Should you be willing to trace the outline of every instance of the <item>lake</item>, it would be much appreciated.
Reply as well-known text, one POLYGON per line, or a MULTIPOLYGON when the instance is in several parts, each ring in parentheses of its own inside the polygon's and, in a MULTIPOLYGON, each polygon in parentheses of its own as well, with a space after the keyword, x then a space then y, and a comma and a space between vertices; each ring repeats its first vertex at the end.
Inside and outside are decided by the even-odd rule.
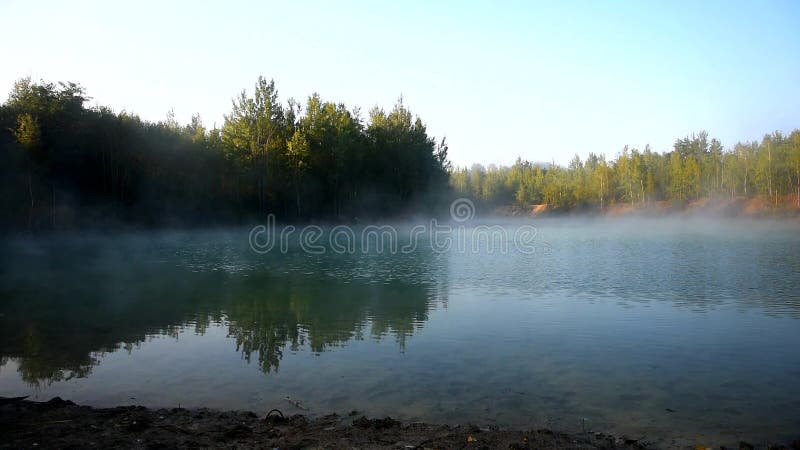
MULTIPOLYGON (((586 429, 623 434, 667 445, 672 442, 723 443, 798 438, 800 425, 800 227, 797 222, 682 220, 544 219, 496 223, 511 236, 521 226, 536 228, 534 251, 500 250, 488 246, 441 249, 425 244, 403 251, 309 252, 291 237, 283 250, 253 251, 250 228, 202 231, 172 231, 9 239, 2 243, 0 290, 0 396, 28 395, 41 401, 56 396, 95 406, 138 404, 155 407, 206 407, 319 415, 356 410, 370 416, 390 415, 405 420, 557 429, 574 433, 586 429)), ((398 226, 401 244, 410 238, 411 225, 398 226)), ((461 229, 468 236, 476 224, 461 229)))

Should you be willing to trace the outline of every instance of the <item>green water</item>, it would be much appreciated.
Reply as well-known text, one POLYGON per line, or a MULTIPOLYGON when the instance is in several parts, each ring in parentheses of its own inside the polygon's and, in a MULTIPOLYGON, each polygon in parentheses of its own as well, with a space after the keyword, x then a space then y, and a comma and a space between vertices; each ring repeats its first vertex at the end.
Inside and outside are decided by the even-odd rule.
MULTIPOLYGON (((546 220, 527 223, 537 226, 537 252, 433 251, 425 245, 410 253, 308 254, 293 243, 285 253, 256 254, 248 245, 248 229, 9 239, 3 242, 0 289, 0 396, 61 397, 96 406, 128 404, 245 409, 264 412, 272 408, 315 415, 356 410, 372 415, 389 415, 410 421, 463 422, 520 427, 551 427, 574 432, 585 428, 627 434, 667 445, 673 440, 710 443, 787 439, 800 437, 800 228, 793 223, 682 221, 600 221, 546 220), (297 408, 287 396, 308 410, 297 408)), ((512 231, 520 222, 502 224, 512 231)))

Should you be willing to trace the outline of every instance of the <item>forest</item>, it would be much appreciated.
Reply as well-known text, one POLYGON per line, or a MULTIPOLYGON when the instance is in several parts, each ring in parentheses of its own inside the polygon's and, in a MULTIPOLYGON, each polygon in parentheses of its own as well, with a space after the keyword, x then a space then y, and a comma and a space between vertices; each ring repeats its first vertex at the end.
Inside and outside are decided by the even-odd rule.
POLYGON ((648 146, 641 150, 625 147, 611 161, 601 154, 590 153, 584 162, 577 154, 566 167, 545 163, 533 163, 519 158, 512 167, 474 165, 470 168, 455 168, 451 174, 451 185, 459 195, 472 197, 486 205, 531 205, 542 204, 565 209, 604 210, 613 205, 645 206, 665 201, 679 208, 700 199, 717 200, 760 197, 772 208, 800 208, 800 130, 794 130, 789 136, 776 132, 765 135, 760 142, 739 143, 729 149, 703 131, 675 141, 672 151, 664 153, 655 152, 648 146))
POLYGON ((349 109, 343 104, 324 101, 315 93, 303 105, 291 99, 282 104, 275 83, 260 76, 252 92, 242 91, 234 100, 221 128, 207 129, 197 114, 183 127, 168 113, 165 120, 154 124, 124 111, 117 113, 106 107, 85 107, 89 98, 80 84, 33 82, 28 78, 17 81, 6 102, 0 106, 0 203, 4 212, 0 226, 6 231, 60 229, 105 225, 166 226, 233 224, 262 219, 271 212, 282 220, 355 220, 389 216, 436 207, 448 189, 449 166, 446 143, 428 136, 424 124, 399 101, 389 113, 375 106, 365 120, 358 109, 349 109))
POLYGON ((442 211, 454 196, 470 197, 483 207, 545 205, 564 210, 603 211, 614 205, 646 206, 665 201, 680 208, 699 199, 763 198, 771 206, 800 208, 800 129, 786 135, 775 131, 758 142, 739 143, 729 149, 703 131, 677 140, 669 153, 625 147, 612 159, 592 152, 584 162, 576 155, 567 167, 518 159, 511 167, 452 168, 446 142, 429 136, 421 119, 412 115, 400 99, 389 113, 375 106, 364 119, 358 109, 327 101, 313 93, 304 105, 292 99, 281 103, 275 83, 260 76, 250 94, 245 89, 235 98, 221 128, 207 129, 198 114, 186 125, 177 124, 172 113, 156 124, 123 111, 117 113, 106 107, 85 107, 90 98, 78 83, 33 82, 30 78, 19 79, 0 109, 0 203, 5 213, 0 220, 0 229, 7 232, 127 225, 148 227, 239 224, 260 220, 270 213, 285 221, 360 221, 442 211))

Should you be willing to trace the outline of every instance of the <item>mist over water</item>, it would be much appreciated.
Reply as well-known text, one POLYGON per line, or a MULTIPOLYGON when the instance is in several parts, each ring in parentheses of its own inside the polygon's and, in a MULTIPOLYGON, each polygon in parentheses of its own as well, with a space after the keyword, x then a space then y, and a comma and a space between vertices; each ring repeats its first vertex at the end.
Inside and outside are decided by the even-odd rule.
MULTIPOLYGON (((421 244, 414 253, 371 252, 308 254, 293 240, 286 252, 253 253, 248 242, 249 228, 10 239, 3 242, 0 278, 0 396, 30 395, 41 400, 57 395, 82 403, 107 407, 121 404, 248 409, 262 413, 272 408, 314 414, 355 410, 410 420, 490 424, 523 427, 549 426, 579 432, 584 418, 588 428, 664 440, 679 439, 719 443, 791 437, 800 427, 800 241, 800 224, 791 221, 693 219, 555 219, 472 222, 464 226, 497 225, 511 231, 523 225, 537 228, 537 252, 458 251, 436 252, 421 244), (288 396, 310 409, 294 411, 288 396)), ((394 224, 403 240, 414 224, 394 224)))

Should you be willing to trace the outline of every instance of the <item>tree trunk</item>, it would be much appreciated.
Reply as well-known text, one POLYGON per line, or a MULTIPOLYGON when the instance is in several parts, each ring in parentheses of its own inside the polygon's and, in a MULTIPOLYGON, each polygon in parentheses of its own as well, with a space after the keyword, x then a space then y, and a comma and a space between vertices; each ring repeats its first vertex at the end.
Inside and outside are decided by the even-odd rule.
POLYGON ((744 196, 747 197, 747 176, 748 174, 747 167, 745 167, 744 187, 744 196))
POLYGON ((629 181, 629 194, 631 201, 631 206, 635 205, 634 204, 634 198, 632 192, 632 181, 629 181))
POLYGON ((796 198, 796 205, 799 209, 800 207, 800 159, 796 165, 796 176, 797 180, 796 185, 796 189, 797 193, 796 198))
POLYGON ((768 154, 768 171, 767 175, 768 181, 768 193, 771 197, 772 193, 772 182, 771 161, 771 147, 768 142, 767 146, 768 154))
POLYGON ((601 173, 600 182, 600 206, 601 212, 604 208, 604 200, 603 181, 602 175, 601 173))
POLYGON ((641 202, 644 203, 645 201, 645 192, 644 188, 643 179, 640 179, 641 193, 641 202))

